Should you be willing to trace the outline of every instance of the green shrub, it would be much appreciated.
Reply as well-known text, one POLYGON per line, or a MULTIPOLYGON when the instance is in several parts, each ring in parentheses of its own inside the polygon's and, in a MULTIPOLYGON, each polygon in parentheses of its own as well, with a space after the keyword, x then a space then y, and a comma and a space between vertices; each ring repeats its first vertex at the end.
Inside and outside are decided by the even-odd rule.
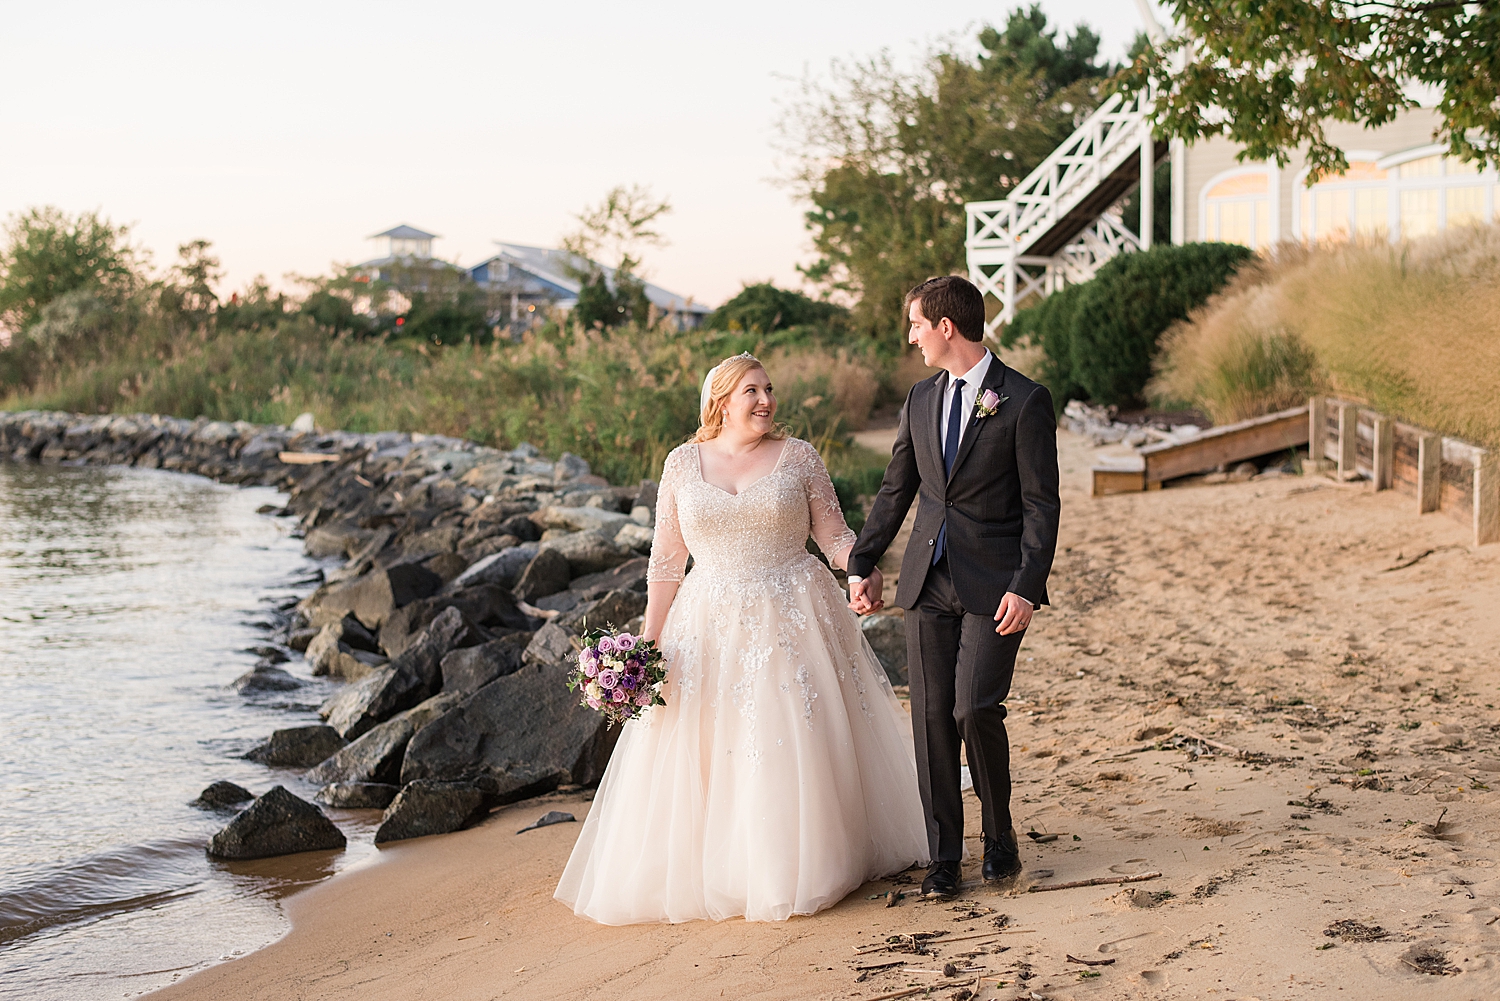
POLYGON ((1149 251, 1120 255, 1103 266, 1085 288, 1072 318, 1071 374, 1092 400, 1105 404, 1124 404, 1139 401, 1150 378, 1160 336, 1174 323, 1186 319, 1188 314, 1224 286, 1240 264, 1253 255, 1247 247, 1221 243, 1201 243, 1155 247, 1149 251))
POLYGON ((1249 249, 1233 244, 1199 243, 1180 246, 1157 246, 1148 251, 1124 254, 1104 264, 1092 280, 1066 289, 1019 313, 1001 337, 1004 347, 1024 342, 1042 349, 1046 358, 1039 376, 1052 392, 1059 408, 1070 398, 1086 398, 1106 405, 1139 402, 1150 378, 1161 335, 1224 286, 1239 265, 1253 255, 1249 249))
POLYGON ((1004 329, 1001 339, 1002 346, 1009 348, 1023 343, 1042 349, 1043 355, 1035 375, 1050 391, 1056 407, 1061 408, 1070 399, 1085 397, 1086 393, 1072 374, 1072 342, 1073 320, 1079 301, 1088 288, 1088 284, 1078 284, 1064 289, 1019 312, 1014 320, 1004 329))

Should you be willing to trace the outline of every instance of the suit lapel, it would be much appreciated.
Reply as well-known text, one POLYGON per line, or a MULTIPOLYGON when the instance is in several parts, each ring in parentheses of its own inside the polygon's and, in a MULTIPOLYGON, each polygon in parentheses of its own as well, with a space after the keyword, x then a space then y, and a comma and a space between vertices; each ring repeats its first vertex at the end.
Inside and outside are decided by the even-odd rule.
MULTIPOLYGON (((972 410, 966 417, 967 421, 952 471, 948 478, 950 482, 956 476, 979 436, 982 425, 974 419, 972 410)), ((976 402, 986 389, 993 390, 998 396, 1005 377, 1006 370, 1004 365, 997 356, 993 355, 985 378, 976 397, 976 402)), ((995 420, 999 414, 986 420, 995 420)))
POLYGON ((922 429, 921 440, 930 468, 942 473, 944 466, 940 436, 940 409, 947 377, 946 371, 928 383, 925 397, 918 408, 919 412, 916 416, 922 429))

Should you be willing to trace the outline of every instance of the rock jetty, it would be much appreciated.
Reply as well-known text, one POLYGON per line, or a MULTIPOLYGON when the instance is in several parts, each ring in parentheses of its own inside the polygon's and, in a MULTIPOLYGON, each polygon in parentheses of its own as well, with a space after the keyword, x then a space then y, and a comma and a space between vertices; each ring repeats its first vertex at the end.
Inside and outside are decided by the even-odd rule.
MULTIPOLYGON (((474 821, 496 805, 600 778, 616 736, 564 686, 574 638, 589 624, 639 629, 656 498, 655 483, 613 487, 574 454, 548 459, 528 443, 506 452, 450 437, 400 433, 358 434, 146 415, 80 415, 52 412, 0 413, 0 459, 67 465, 124 465, 197 474, 228 483, 273 486, 289 495, 285 508, 264 513, 295 518, 309 555, 327 562, 318 588, 287 611, 265 659, 234 684, 245 693, 295 688, 302 682, 274 664, 300 653, 315 673, 345 682, 319 710, 327 726, 279 730, 249 754, 271 767, 307 767, 319 801, 338 808, 386 807, 379 842, 442 833, 474 821)), ((231 858, 337 846, 318 808, 278 788, 262 797, 215 837, 212 852, 231 858)))

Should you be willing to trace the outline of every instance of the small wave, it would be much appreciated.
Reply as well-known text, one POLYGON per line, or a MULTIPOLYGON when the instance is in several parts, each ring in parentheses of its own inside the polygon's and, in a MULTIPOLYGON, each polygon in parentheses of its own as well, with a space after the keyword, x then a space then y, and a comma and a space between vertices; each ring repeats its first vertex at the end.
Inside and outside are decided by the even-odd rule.
POLYGON ((206 868, 202 840, 167 839, 100 853, 44 870, 10 886, 0 887, 0 946, 51 927, 155 906, 196 893, 206 868))

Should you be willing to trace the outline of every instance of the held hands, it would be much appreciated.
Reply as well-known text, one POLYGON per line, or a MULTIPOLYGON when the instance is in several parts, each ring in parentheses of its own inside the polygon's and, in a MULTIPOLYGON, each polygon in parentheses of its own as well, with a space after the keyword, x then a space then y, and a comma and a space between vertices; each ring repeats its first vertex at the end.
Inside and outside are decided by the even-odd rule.
POLYGON ((863 580, 850 584, 850 598, 849 607, 861 616, 876 612, 885 605, 882 599, 883 577, 879 569, 875 569, 863 580))
POLYGON ((994 616, 994 620, 999 624, 996 628, 997 633, 1004 636, 1013 634, 1026 629, 1031 621, 1034 609, 1031 603, 1013 592, 1006 592, 994 616))

